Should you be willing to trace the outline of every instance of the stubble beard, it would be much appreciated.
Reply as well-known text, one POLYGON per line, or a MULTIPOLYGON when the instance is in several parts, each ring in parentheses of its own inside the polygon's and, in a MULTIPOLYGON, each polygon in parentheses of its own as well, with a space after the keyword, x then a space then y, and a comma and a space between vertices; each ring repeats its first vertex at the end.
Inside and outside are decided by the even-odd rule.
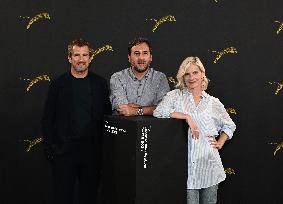
POLYGON ((133 68, 136 72, 140 73, 144 73, 145 72, 149 69, 150 63, 147 63, 145 67, 140 67, 142 66, 139 67, 134 65, 133 68))
POLYGON ((88 68, 88 67, 84 65, 86 64, 79 65, 81 64, 78 65, 74 67, 73 67, 75 71, 80 73, 85 72, 88 68))
POLYGON ((75 71, 78 72, 83 72, 87 70, 87 68, 85 67, 74 67, 75 71))

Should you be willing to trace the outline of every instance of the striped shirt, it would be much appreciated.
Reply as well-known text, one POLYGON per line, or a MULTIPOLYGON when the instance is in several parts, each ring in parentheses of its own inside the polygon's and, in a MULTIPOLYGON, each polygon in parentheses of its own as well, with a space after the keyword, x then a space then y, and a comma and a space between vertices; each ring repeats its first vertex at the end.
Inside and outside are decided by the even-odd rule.
POLYGON ((236 126, 232 120, 221 102, 216 98, 203 91, 202 94, 201 100, 197 106, 195 103, 192 94, 186 89, 182 90, 176 89, 175 90, 168 92, 159 105, 158 105, 153 114, 155 117, 166 118, 170 117, 170 114, 174 112, 181 112, 190 115, 196 124, 199 130, 199 139, 192 139, 191 128, 188 129, 188 170, 187 189, 197 189, 206 188, 217 184, 226 179, 226 177, 219 153, 217 149, 212 147, 209 142, 211 136, 215 137, 219 135, 220 132, 225 132, 228 136, 231 139, 236 128, 236 126))
POLYGON ((118 105, 124 104, 133 103, 137 104, 141 106, 150 106, 157 105, 162 99, 166 93, 170 90, 167 79, 164 73, 157 71, 156 72, 153 68, 149 68, 145 76, 140 80, 136 78, 130 67, 121 71, 115 73, 111 76, 110 83, 110 88, 111 92, 110 95, 110 99, 112 106, 112 110, 116 109, 118 105))

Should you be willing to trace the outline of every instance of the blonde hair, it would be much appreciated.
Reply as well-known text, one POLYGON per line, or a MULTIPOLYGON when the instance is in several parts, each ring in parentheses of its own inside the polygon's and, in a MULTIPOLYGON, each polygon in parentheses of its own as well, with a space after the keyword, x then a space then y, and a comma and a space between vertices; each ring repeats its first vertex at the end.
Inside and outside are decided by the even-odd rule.
POLYGON ((204 77, 201 84, 202 90, 206 90, 208 86, 209 81, 205 75, 205 69, 202 63, 198 57, 187 57, 181 64, 180 66, 176 77, 178 82, 176 86, 176 88, 182 89, 186 88, 186 86, 184 82, 184 76, 187 70, 190 66, 192 64, 198 66, 201 72, 204 73, 204 77))

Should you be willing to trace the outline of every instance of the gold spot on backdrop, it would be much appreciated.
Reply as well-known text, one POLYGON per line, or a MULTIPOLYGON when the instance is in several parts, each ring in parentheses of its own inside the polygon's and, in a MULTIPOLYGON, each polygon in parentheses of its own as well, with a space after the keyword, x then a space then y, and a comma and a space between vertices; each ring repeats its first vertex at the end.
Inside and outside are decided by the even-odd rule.
POLYGON ((30 81, 26 89, 26 92, 29 92, 34 85, 41 81, 51 81, 50 77, 47 75, 41 75, 39 76, 38 76, 35 78, 31 80, 32 79, 24 79, 22 80, 29 81, 30 81))
POLYGON ((26 27, 26 29, 29 29, 33 24, 34 23, 41 19, 46 19, 50 20, 51 19, 49 13, 43 12, 45 13, 40 13, 31 18, 32 17, 24 16, 20 16, 21 18, 26 19, 30 19, 26 27))
POLYGON ((234 47, 229 47, 227 48, 226 48, 220 51, 212 51, 213 53, 217 53, 215 58, 213 62, 213 63, 217 63, 218 59, 219 61, 221 57, 229 53, 233 54, 237 54, 238 52, 236 48, 234 47))
POLYGON ((230 114, 235 114, 236 116, 237 113, 235 109, 233 108, 227 108, 226 111, 230 114))
POLYGON ((166 22, 172 22, 176 21, 176 20, 175 16, 171 15, 166 15, 168 16, 165 16, 159 19, 160 20, 152 19, 147 19, 145 20, 154 21, 155 23, 155 24, 152 29, 152 32, 155 32, 158 27, 162 24, 166 22))
POLYGON ((235 170, 231 168, 227 168, 223 170, 226 172, 224 173, 232 175, 233 173, 235 176, 235 170))
POLYGON ((274 157, 276 155, 279 150, 283 148, 283 141, 279 143, 270 143, 268 144, 275 145, 276 145, 275 149, 273 153, 274 157))
POLYGON ((275 82, 267 82, 272 85, 275 84, 277 85, 276 89, 274 94, 276 95, 280 92, 283 87, 283 83, 275 82))
POLYGON ((26 150, 26 152, 28 152, 36 145, 42 142, 44 140, 42 139, 44 138, 40 137, 32 140, 23 140, 24 142, 28 144, 26 150))
POLYGON ((172 86, 176 86, 177 84, 177 80, 173 77, 167 77, 168 82, 172 84, 174 85, 172 86))
POLYGON ((279 25, 276 32, 278 35, 283 28, 283 23, 279 21, 274 21, 275 23, 279 23, 279 25))
POLYGON ((103 46, 99 48, 98 48, 93 52, 92 57, 93 59, 92 60, 99 54, 102 52, 109 51, 114 51, 111 45, 106 45, 104 46, 103 46))

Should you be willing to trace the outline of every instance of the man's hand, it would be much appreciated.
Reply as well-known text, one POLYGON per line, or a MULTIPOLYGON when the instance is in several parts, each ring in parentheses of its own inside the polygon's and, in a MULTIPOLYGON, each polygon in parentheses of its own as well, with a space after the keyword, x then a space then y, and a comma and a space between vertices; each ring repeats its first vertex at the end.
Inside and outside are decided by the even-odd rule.
POLYGON ((118 106, 117 111, 118 111, 120 115, 127 116, 133 116, 137 115, 138 107, 140 107, 136 104, 131 103, 129 104, 123 104, 118 106))

